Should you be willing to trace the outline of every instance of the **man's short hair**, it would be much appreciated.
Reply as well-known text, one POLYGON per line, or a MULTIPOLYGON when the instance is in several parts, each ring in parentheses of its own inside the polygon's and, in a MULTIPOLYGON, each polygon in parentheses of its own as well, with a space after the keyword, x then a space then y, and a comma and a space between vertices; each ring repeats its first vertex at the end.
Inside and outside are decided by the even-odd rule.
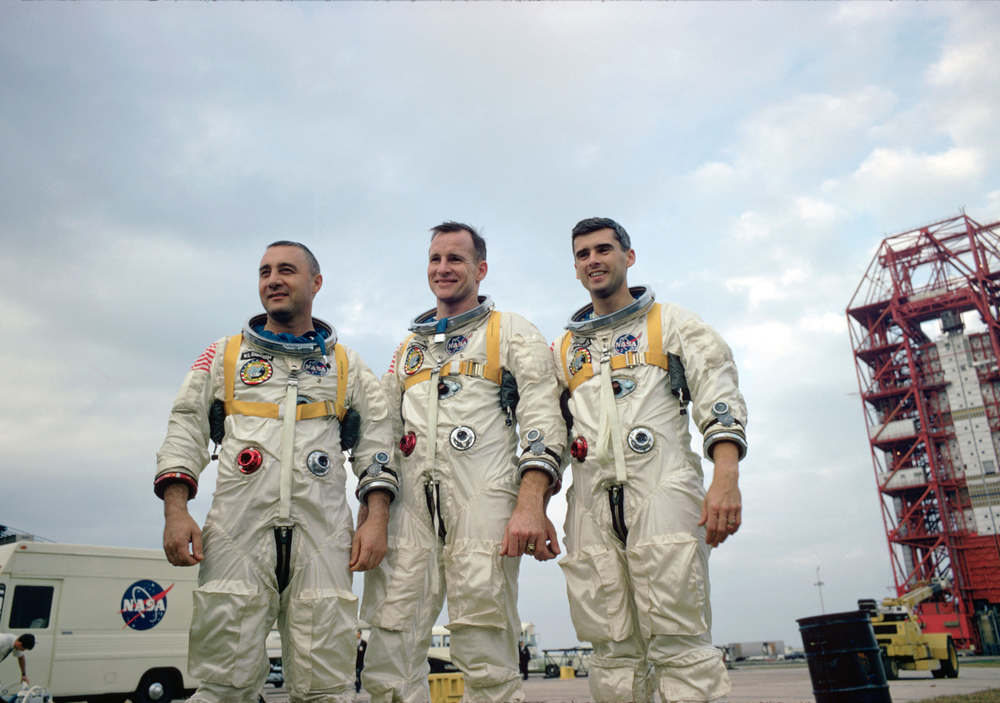
POLYGON ((18 637, 16 641, 21 643, 21 644, 25 650, 31 650, 35 645, 35 636, 32 634, 23 634, 18 637))
POLYGON ((287 240, 280 240, 268 245, 267 249, 279 246, 288 246, 298 248, 304 252, 309 268, 310 275, 315 276, 321 273, 318 260, 308 247, 301 243, 287 240))
POLYGON ((627 252, 631 249, 630 238, 628 234, 622 226, 614 220, 607 218, 597 218, 595 217, 582 220, 576 224, 572 231, 572 239, 604 229, 612 229, 623 251, 627 252))
POLYGON ((432 236, 431 241, 440 234, 449 233, 455 233, 465 231, 470 234, 477 259, 476 263, 486 261, 487 255, 486 241, 477 231, 474 227, 463 223, 452 221, 448 221, 431 228, 432 236))

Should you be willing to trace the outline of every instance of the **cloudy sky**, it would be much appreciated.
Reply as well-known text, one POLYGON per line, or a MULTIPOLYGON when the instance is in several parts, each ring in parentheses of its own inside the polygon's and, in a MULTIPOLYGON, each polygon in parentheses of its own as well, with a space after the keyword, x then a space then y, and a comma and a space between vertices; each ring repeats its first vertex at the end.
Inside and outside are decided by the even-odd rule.
MULTIPOLYGON (((254 273, 265 244, 284 237, 308 242, 324 265, 325 283, 315 308, 381 375, 412 316, 432 305, 424 274, 428 228, 448 218, 480 225, 490 245, 490 273, 482 288, 503 309, 524 313, 552 340, 587 296, 573 276, 568 233, 576 220, 595 215, 617 218, 632 234, 638 257, 629 279, 702 314, 733 346, 750 412, 750 454, 741 467, 745 526, 711 557, 716 643, 776 639, 800 646, 795 619, 820 613, 817 566, 827 612, 854 609, 857 598, 889 595, 892 578, 844 311, 882 237, 965 212, 983 224, 1000 218, 1000 3, 281 3, 25 3, 0 0, 0 366, 5 410, 0 418, 0 522, 57 541, 159 548, 163 513, 150 485, 171 402, 187 369, 206 346, 259 310, 254 273)), ((536 623, 546 648, 575 644, 560 569, 530 561, 522 565, 521 617, 536 623)), ((192 511, 203 519, 215 477, 211 467, 192 511)), ((566 506, 559 497, 550 508, 560 525, 566 506)))

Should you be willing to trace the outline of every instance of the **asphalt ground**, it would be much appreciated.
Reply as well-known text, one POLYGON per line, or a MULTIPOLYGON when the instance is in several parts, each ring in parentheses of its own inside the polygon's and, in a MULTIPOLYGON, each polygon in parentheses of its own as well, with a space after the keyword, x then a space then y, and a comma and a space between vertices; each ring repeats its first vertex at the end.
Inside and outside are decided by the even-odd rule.
MULTIPOLYGON (((790 665, 763 665, 738 667, 729 671, 733 689, 729 697, 730 703, 815 703, 810 677, 805 664, 790 665)), ((1000 667, 984 667, 962 666, 958 679, 935 679, 927 672, 901 672, 899 680, 890 682, 890 693, 893 703, 910 703, 939 696, 979 692, 992 689, 1000 689, 1000 667)), ((539 675, 532 675, 524 685, 524 691, 528 702, 551 703, 587 703, 591 701, 587 679, 546 679, 539 675)), ((265 692, 268 703, 288 703, 287 691, 266 686, 265 692)), ((367 703, 371 698, 362 690, 357 699, 358 703, 367 703)))

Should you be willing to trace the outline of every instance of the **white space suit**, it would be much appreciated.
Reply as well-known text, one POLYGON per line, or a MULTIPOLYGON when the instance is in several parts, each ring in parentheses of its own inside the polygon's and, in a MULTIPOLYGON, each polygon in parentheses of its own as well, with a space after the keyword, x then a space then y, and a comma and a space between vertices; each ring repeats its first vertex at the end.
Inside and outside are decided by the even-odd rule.
POLYGON ((336 343, 336 332, 327 323, 314 319, 317 330, 324 331, 332 365, 318 344, 277 342, 258 335, 264 315, 247 320, 242 337, 226 337, 208 348, 188 373, 171 412, 167 435, 159 454, 155 487, 159 496, 168 482, 183 481, 195 493, 199 475, 209 461, 210 408, 219 401, 225 404, 224 438, 219 449, 217 489, 203 531, 204 547, 190 636, 189 671, 203 682, 191 701, 256 701, 268 669, 264 641, 276 617, 281 632, 284 673, 292 701, 353 702, 357 608, 349 565, 353 534, 352 517, 345 498, 345 461, 341 446, 341 421, 347 407, 360 413, 360 438, 354 448, 361 497, 376 487, 395 495, 395 480, 386 453, 392 441, 387 402, 378 380, 355 352, 336 343))
POLYGON ((744 454, 746 407, 737 385, 737 374, 730 349, 719 335, 694 314, 672 304, 654 304, 652 291, 642 287, 630 289, 635 300, 619 312, 593 318, 590 304, 572 317, 568 329, 553 345, 559 382, 571 392, 568 405, 574 421, 570 433, 573 475, 565 527, 567 554, 560 562, 566 578, 572 618, 579 639, 594 644, 588 681, 595 701, 650 701, 656 684, 663 701, 709 701, 725 695, 731 689, 720 652, 712 646, 708 569, 709 548, 699 518, 705 492, 699 455, 692 450, 682 377, 690 390, 690 415, 704 436, 705 455, 710 457, 713 444, 724 439, 736 443, 744 454))
POLYGON ((438 324, 432 310, 413 320, 412 335, 398 349, 388 373, 383 377, 401 447, 397 458, 401 496, 389 520, 389 552, 379 568, 367 573, 361 617, 373 625, 362 679, 374 702, 404 701, 415 703, 429 700, 427 654, 433 626, 447 593, 451 660, 466 674, 464 701, 523 701, 517 651, 520 623, 516 605, 519 559, 499 556, 504 530, 517 501, 520 474, 529 468, 544 470, 556 484, 566 429, 558 408, 558 391, 548 345, 535 327, 518 315, 493 313, 490 299, 481 297, 479 306, 438 324), (516 411, 517 426, 501 405, 500 383, 505 370, 514 376, 521 399, 516 411), (517 458, 518 430, 524 452, 517 458), (531 431, 542 433, 540 442, 531 431))

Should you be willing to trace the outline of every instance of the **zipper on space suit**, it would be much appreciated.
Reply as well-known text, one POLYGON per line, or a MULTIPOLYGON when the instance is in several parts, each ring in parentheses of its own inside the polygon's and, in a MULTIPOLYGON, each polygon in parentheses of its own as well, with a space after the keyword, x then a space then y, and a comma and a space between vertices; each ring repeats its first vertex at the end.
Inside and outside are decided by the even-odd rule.
POLYGON ((275 569, 279 595, 287 586, 289 581, 291 552, 293 528, 288 526, 274 527, 276 550, 276 562, 275 569))
POLYGON ((289 362, 290 371, 286 384, 286 399, 282 410, 284 415, 282 419, 283 426, 281 460, 279 482, 279 513, 275 528, 276 559, 275 570, 279 594, 287 587, 289 581, 293 523, 290 517, 290 504, 291 500, 295 428, 299 381, 297 376, 299 369, 298 363, 289 362))
POLYGON ((432 523, 436 528, 438 534, 444 542, 447 534, 441 514, 440 491, 440 481, 436 480, 429 480, 424 486, 425 496, 432 523))
POLYGON ((625 520, 625 487, 622 485, 612 485, 608 490, 612 524, 614 531, 624 545, 627 541, 628 529, 625 520))

